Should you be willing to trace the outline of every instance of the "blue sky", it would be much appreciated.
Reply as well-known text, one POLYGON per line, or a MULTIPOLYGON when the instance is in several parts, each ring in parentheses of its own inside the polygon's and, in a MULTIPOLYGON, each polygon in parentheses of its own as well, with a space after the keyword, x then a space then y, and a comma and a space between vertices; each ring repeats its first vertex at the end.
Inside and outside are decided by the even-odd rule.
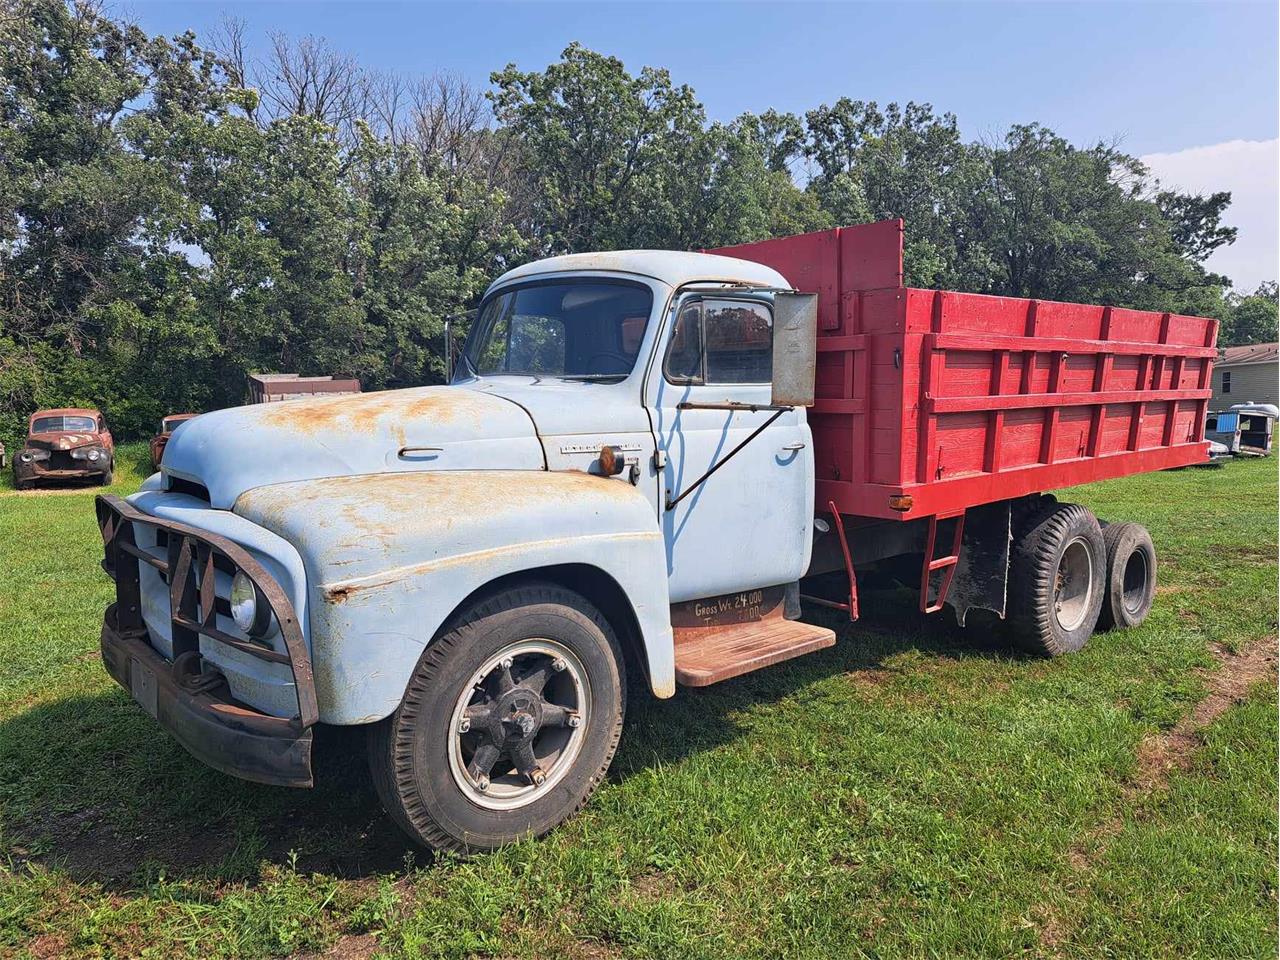
POLYGON ((151 2, 134 0, 117 8, 153 33, 208 32, 226 13, 243 19, 259 39, 271 30, 322 36, 369 67, 413 73, 450 70, 484 86, 490 72, 512 61, 524 69, 544 68, 572 40, 620 57, 633 72, 645 65, 666 66, 676 81, 691 85, 713 119, 730 119, 742 111, 775 108, 799 112, 844 95, 862 99, 927 101, 957 115, 966 138, 994 138, 1014 122, 1041 121, 1078 144, 1118 138, 1130 153, 1149 157, 1161 177, 1189 190, 1233 189, 1242 240, 1218 268, 1231 270, 1242 286, 1276 276, 1277 83, 1277 3, 844 3, 520 3, 516 4, 151 2))

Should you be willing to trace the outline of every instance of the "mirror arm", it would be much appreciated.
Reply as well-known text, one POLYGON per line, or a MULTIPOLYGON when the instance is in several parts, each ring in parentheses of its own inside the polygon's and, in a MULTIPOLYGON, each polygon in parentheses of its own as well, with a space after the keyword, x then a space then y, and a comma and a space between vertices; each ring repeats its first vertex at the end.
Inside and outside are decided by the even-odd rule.
POLYGON ((756 404, 730 401, 718 402, 703 402, 685 401, 677 404, 677 409, 703 409, 758 412, 762 410, 783 412, 794 409, 794 405, 756 404))
POLYGON ((665 507, 667 511, 672 510, 677 504, 700 486, 713 474, 745 447, 784 413, 795 408, 790 406, 781 406, 738 404, 711 404, 681 403, 681 408, 689 408, 775 410, 774 414, 770 417, 746 438, 676 497, 673 500, 667 490, 665 507))

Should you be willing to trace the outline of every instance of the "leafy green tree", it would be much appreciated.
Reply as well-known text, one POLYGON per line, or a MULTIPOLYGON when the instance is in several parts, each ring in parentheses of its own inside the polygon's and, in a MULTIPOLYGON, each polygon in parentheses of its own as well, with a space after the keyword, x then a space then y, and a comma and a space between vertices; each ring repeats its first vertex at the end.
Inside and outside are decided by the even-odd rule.
POLYGON ((1149 173, 1141 162, 1104 143, 1082 150, 1040 125, 1019 125, 1010 131, 1001 147, 983 150, 990 171, 987 192, 977 194, 978 215, 970 218, 996 266, 992 291, 1019 296, 1106 303, 1152 309, 1180 309, 1207 294, 1218 301, 1224 279, 1208 274, 1198 261, 1226 239, 1217 222, 1225 201, 1221 197, 1205 208, 1169 193, 1155 195, 1149 173), (1178 219, 1171 223, 1164 210, 1172 211, 1178 219))
POLYGON ((495 114, 519 148, 517 158, 531 202, 517 223, 537 254, 646 246, 691 249, 757 239, 796 229, 811 229, 828 221, 813 200, 804 196, 791 180, 786 167, 797 151, 800 127, 796 118, 770 111, 759 118, 747 115, 730 124, 707 124, 703 109, 687 86, 675 86, 667 71, 646 67, 633 78, 618 59, 596 53, 573 43, 543 72, 521 72, 513 65, 493 75, 495 114))
POLYGON ((1253 293, 1243 296, 1232 295, 1228 300, 1229 309, 1220 330, 1219 346, 1230 346, 1277 342, 1278 311, 1277 282, 1271 281, 1260 284, 1253 293))
POLYGON ((915 285, 985 289, 991 282, 992 263, 987 251, 976 236, 970 220, 981 210, 975 207, 975 195, 982 186, 986 170, 981 154, 962 143, 954 115, 936 115, 929 104, 890 104, 882 110, 876 103, 842 98, 831 106, 824 105, 806 114, 805 153, 818 169, 809 186, 835 223, 849 224, 901 217, 905 222, 907 282, 915 285))
POLYGON ((102 331, 91 326, 86 306, 111 299, 119 273, 141 253, 135 229, 156 185, 146 165, 123 149, 113 124, 124 108, 146 90, 145 37, 140 31, 114 23, 86 4, 67 5, 57 0, 34 0, 0 7, 0 177, 7 202, 1 217, 7 242, 1 277, 6 331, 21 338, 36 337, 55 340, 76 352, 93 345, 102 331))
POLYGON ((601 55, 575 43, 566 48, 560 60, 541 72, 521 72, 513 64, 492 75, 494 108, 498 118, 521 144, 520 161, 540 202, 522 227, 540 253, 616 248, 630 245, 652 202, 663 190, 663 172, 677 153, 697 147, 704 134, 702 109, 687 86, 674 86, 667 71, 647 67, 633 78, 617 58, 601 55))

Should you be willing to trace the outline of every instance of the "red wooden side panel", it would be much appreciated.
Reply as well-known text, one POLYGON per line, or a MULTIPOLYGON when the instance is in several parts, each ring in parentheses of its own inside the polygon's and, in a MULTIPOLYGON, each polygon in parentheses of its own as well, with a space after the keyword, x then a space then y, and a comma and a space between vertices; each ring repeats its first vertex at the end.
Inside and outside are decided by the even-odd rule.
POLYGON ((713 251, 772 265, 799 289, 820 295, 816 402, 809 415, 814 438, 818 502, 834 501, 843 513, 908 519, 1095 480, 1205 461, 1204 426, 1218 324, 1209 319, 1090 305, 915 289, 902 287, 902 222, 888 221, 713 251), (910 510, 892 510, 889 497, 910 496, 910 510))
POLYGON ((796 289, 818 294, 819 334, 816 368, 816 403, 808 418, 814 438, 816 476, 820 482, 829 482, 846 495, 871 483, 890 484, 898 482, 903 398, 903 358, 901 335, 904 328, 902 220, 892 220, 707 251, 764 263, 784 274, 796 289))
POLYGON ((731 247, 703 251, 707 253, 733 256, 768 265, 782 273, 797 290, 819 294, 819 331, 838 331, 840 324, 840 265, 839 230, 828 230, 731 247))

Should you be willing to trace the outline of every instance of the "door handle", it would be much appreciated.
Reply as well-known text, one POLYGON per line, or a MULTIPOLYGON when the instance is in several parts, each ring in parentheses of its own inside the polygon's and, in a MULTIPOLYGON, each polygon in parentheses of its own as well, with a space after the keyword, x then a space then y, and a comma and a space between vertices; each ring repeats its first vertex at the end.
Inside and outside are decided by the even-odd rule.
POLYGON ((443 452, 443 447, 431 447, 405 446, 398 450, 398 457, 403 458, 414 456, 424 456, 428 457, 443 452))
POLYGON ((781 449, 785 451, 798 451, 804 449, 806 445, 804 441, 798 441, 784 445, 781 449))

